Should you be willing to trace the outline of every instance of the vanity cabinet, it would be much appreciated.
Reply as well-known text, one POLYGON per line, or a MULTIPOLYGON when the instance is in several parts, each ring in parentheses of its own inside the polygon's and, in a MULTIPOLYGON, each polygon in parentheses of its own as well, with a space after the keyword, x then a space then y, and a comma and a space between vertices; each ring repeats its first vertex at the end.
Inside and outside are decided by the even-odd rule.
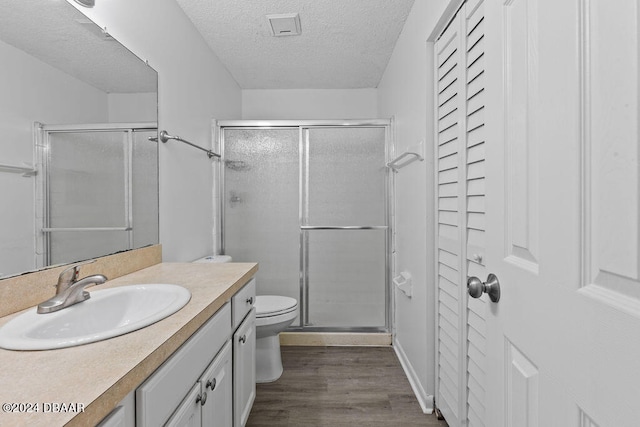
POLYGON ((233 423, 233 427, 244 427, 248 419, 256 394, 255 358, 256 348, 255 302, 256 294, 256 286, 255 279, 251 279, 232 299, 232 310, 234 334, 232 339, 233 345, 233 423))
MULTIPOLYGON (((156 427, 165 424, 173 415, 196 422, 202 416, 199 409, 196 416, 188 413, 190 409, 198 409, 208 404, 215 406, 204 391, 207 382, 206 373, 216 370, 216 366, 228 366, 220 356, 226 356, 220 350, 225 346, 231 334, 231 309, 228 302, 136 390, 136 425, 140 427, 156 427)), ((231 400, 231 388, 226 385, 229 396, 225 397, 227 402, 231 400)), ((216 395, 223 395, 224 380, 216 395)))
POLYGON ((248 419, 256 394, 255 360, 256 342, 255 309, 254 307, 245 318, 234 334, 233 339, 233 379, 234 401, 234 427, 244 427, 248 419))
POLYGON ((202 406, 202 425, 208 427, 232 427, 233 423, 232 362, 232 346, 228 341, 210 367, 204 374, 200 382, 202 392, 206 392, 208 397, 206 404, 202 406))
POLYGON ((232 372, 231 343, 227 342, 183 401, 166 424, 167 427, 197 426, 218 427, 232 427, 232 372))
MULTIPOLYGON (((11 402, 28 391, 30 401, 38 402, 81 402, 86 411, 64 411, 45 417, 36 412, 3 414, 0 425, 59 425, 114 427, 163 426, 176 414, 182 415, 188 395, 196 397, 206 391, 207 399, 204 405, 197 406, 194 414, 184 416, 199 424, 228 427, 234 425, 234 358, 236 365, 252 358, 242 357, 251 346, 234 347, 234 334, 240 329, 237 339, 252 341, 252 317, 247 318, 255 302, 255 281, 251 280, 259 268, 256 263, 199 264, 187 263, 161 263, 159 246, 113 255, 97 261, 93 271, 103 273, 112 279, 103 286, 110 288, 151 283, 175 283, 191 292, 192 300, 174 314, 147 327, 108 340, 63 350, 35 351, 0 351, 0 363, 5 381, 0 388, 0 396, 4 402, 11 402), (69 372, 69 365, 74 367, 75 375, 51 375, 51 372, 69 372), (87 381, 74 381, 74 376, 85 376, 87 381), (46 387, 37 386, 47 377, 46 387)), ((16 280, 10 278, 3 281, 9 293, 8 310, 24 308, 33 300, 23 288, 25 280, 40 284, 32 290, 40 289, 55 269, 30 274, 16 280)), ((241 403, 245 419, 253 397, 248 397, 241 403)), ((0 316, 2 327, 17 314, 0 316)), ((245 391, 240 396, 254 396, 252 383, 245 391)), ((246 362, 248 367, 242 370, 253 376, 253 363, 246 362)), ((236 369, 238 378, 244 376, 236 369)))
POLYGON ((254 302, 256 289, 255 280, 251 279, 246 285, 190 338, 136 390, 136 426, 143 427, 171 426, 244 427, 248 419, 255 397, 255 358, 256 334, 254 302))

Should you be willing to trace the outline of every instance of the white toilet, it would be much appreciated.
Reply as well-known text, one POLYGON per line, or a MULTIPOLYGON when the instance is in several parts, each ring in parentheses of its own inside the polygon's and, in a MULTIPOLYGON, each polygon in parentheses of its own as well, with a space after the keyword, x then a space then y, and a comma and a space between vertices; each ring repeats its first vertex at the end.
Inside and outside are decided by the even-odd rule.
MULTIPOLYGON (((255 307, 256 311, 256 383, 274 382, 282 375, 283 369, 281 360, 279 334, 287 328, 294 321, 298 314, 298 305, 296 299, 284 296, 262 295, 256 297, 255 307)), ((227 255, 212 255, 195 260, 196 263, 224 263, 232 261, 232 257, 227 255)))
POLYGON ((256 383, 273 382, 281 376, 283 371, 280 348, 279 334, 287 328, 294 321, 298 314, 298 304, 296 299, 284 296, 260 295, 256 297, 255 307, 256 311, 256 383))

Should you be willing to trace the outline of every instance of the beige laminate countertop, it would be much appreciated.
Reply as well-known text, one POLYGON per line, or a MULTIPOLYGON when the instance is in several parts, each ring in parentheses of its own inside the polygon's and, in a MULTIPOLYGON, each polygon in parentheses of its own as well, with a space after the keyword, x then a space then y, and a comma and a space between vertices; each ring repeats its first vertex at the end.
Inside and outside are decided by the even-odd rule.
MULTIPOLYGON (((0 404, 11 403, 39 404, 39 412, 25 413, 12 413, 0 412, 0 426, 92 426, 99 422, 130 392, 136 388, 152 373, 251 278, 257 270, 257 263, 227 263, 223 264, 203 263, 162 263, 109 281, 103 285, 89 290, 133 284, 166 283, 182 285, 191 291, 192 297, 188 304, 173 315, 145 328, 112 339, 75 347, 44 351, 12 351, 0 349, 0 404), (84 412, 43 412, 47 403, 84 404, 84 412)), ((0 327, 15 316, 11 315, 0 319, 0 327)))

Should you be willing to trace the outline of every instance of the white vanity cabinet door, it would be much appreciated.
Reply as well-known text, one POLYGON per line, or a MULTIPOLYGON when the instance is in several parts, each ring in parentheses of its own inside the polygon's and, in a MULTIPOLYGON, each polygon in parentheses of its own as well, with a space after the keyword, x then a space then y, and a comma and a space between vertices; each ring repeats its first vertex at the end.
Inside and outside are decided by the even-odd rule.
POLYGON ((202 407, 202 427, 232 427, 233 414, 232 367, 232 350, 231 341, 226 344, 203 375, 200 381, 201 387, 201 392, 207 392, 207 399, 205 403, 202 407))
POLYGON ((208 401, 207 396, 202 393, 200 383, 196 383, 189 392, 186 397, 179 406, 165 425, 165 427, 200 427, 202 424, 202 406, 208 401))
POLYGON ((233 423, 234 427, 244 427, 248 419, 255 398, 256 392, 255 371, 256 367, 255 360, 256 340, 255 309, 253 307, 233 335, 233 376, 234 398, 234 419, 233 423))

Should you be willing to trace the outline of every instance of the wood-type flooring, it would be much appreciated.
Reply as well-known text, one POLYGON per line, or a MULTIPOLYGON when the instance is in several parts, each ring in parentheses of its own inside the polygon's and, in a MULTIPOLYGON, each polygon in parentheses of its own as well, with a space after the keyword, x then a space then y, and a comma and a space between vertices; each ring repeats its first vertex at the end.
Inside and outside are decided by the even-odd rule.
POLYGON ((430 426, 447 427, 446 422, 437 420, 436 416, 423 414, 392 347, 290 347, 281 347, 284 373, 276 382, 257 385, 256 399, 246 427, 279 426, 299 427, 328 426, 336 427, 345 426, 397 427, 430 426))

